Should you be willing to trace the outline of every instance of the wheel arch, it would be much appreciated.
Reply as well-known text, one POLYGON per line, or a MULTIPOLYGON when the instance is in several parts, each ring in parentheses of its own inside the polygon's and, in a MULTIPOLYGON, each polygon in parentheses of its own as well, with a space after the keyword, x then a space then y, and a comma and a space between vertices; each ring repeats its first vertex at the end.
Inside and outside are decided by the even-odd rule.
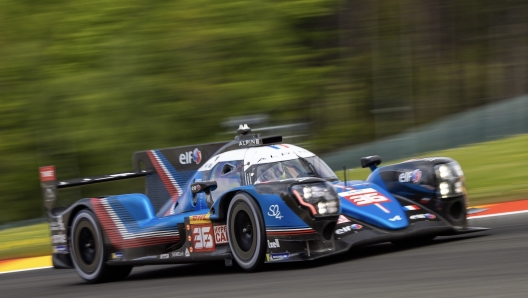
POLYGON ((86 204, 79 204, 72 209, 69 215, 69 216, 67 224, 68 232, 68 236, 69 238, 71 227, 71 226, 76 215, 83 210, 87 209, 88 210, 92 211, 95 215, 94 209, 89 206, 86 204))
POLYGON ((71 207, 72 209, 68 212, 67 219, 67 238, 69 243, 72 233, 72 225, 74 220, 78 213, 84 210, 88 210, 93 213, 98 224, 103 240, 103 244, 106 246, 111 245, 106 230, 102 227, 101 222, 96 211, 94 209, 89 200, 82 200, 76 205, 71 207))
POLYGON ((249 192, 244 189, 233 189, 233 190, 226 192, 219 200, 215 213, 217 213, 219 219, 226 219, 230 203, 236 194, 240 193, 244 193, 250 196, 257 204, 260 209, 261 212, 263 212, 261 203, 257 196, 256 196, 250 192, 249 192))

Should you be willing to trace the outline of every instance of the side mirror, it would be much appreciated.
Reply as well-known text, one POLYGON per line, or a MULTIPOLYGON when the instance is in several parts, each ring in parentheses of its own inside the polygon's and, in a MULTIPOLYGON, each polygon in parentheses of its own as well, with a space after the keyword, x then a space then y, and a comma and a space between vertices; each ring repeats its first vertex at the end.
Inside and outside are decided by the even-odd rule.
POLYGON ((217 182, 213 180, 209 181, 204 181, 196 182, 191 184, 191 192, 194 194, 201 192, 206 192, 215 190, 217 187, 217 182))
POLYGON ((379 164, 381 164, 382 160, 380 156, 376 155, 372 155, 374 156, 370 156, 361 158, 361 164, 362 168, 364 168, 368 167, 373 171, 376 169, 379 164))

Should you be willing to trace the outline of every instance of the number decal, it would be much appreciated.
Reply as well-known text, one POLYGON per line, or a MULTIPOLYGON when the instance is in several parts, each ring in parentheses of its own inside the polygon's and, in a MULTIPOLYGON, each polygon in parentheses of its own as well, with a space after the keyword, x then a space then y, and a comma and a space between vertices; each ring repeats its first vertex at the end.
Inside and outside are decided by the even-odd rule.
POLYGON ((351 202, 357 206, 361 207, 371 205, 373 204, 386 213, 391 213, 388 209, 379 203, 391 202, 391 200, 379 193, 373 188, 365 188, 367 189, 351 190, 338 194, 344 198, 351 202))
POLYGON ((202 225, 191 225, 192 235, 192 240, 193 244, 194 252, 204 252, 215 251, 214 237, 212 224, 206 224, 202 225))
POLYGON ((347 199, 358 206, 362 206, 367 205, 384 202, 389 202, 390 200, 376 192, 372 193, 368 193, 349 197, 347 199))

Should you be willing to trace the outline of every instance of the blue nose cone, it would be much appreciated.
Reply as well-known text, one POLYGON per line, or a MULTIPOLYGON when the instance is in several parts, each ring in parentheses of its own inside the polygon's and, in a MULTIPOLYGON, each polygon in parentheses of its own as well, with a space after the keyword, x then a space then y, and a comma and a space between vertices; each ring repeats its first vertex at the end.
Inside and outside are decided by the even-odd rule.
POLYGON ((406 228, 409 223, 404 210, 397 200, 384 190, 371 183, 362 183, 364 184, 353 185, 349 187, 344 187, 344 185, 335 185, 336 189, 341 199, 341 203, 342 213, 349 216, 384 229, 395 230, 406 228))

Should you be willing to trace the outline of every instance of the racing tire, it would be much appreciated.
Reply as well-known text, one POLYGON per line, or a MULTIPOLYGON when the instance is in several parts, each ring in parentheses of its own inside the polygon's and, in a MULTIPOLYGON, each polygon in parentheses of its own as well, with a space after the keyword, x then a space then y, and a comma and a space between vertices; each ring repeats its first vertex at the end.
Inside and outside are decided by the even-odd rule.
POLYGON ((103 237, 98 220, 94 214, 88 210, 83 210, 75 215, 72 224, 70 240, 70 250, 74 267, 79 276, 85 280, 92 283, 96 283, 121 280, 127 277, 132 270, 132 266, 107 266, 106 261, 107 254, 103 241, 103 237))
POLYGON ((233 257, 238 265, 246 271, 256 271, 261 267, 264 261, 266 250, 266 238, 264 222, 260 207, 252 197, 245 193, 239 193, 234 196, 229 205, 227 216, 227 225, 229 244, 233 257))
POLYGON ((436 239, 436 235, 425 235, 427 236, 423 236, 402 240, 396 240, 390 241, 395 245, 405 247, 423 246, 424 245, 430 244, 435 237, 436 239))

